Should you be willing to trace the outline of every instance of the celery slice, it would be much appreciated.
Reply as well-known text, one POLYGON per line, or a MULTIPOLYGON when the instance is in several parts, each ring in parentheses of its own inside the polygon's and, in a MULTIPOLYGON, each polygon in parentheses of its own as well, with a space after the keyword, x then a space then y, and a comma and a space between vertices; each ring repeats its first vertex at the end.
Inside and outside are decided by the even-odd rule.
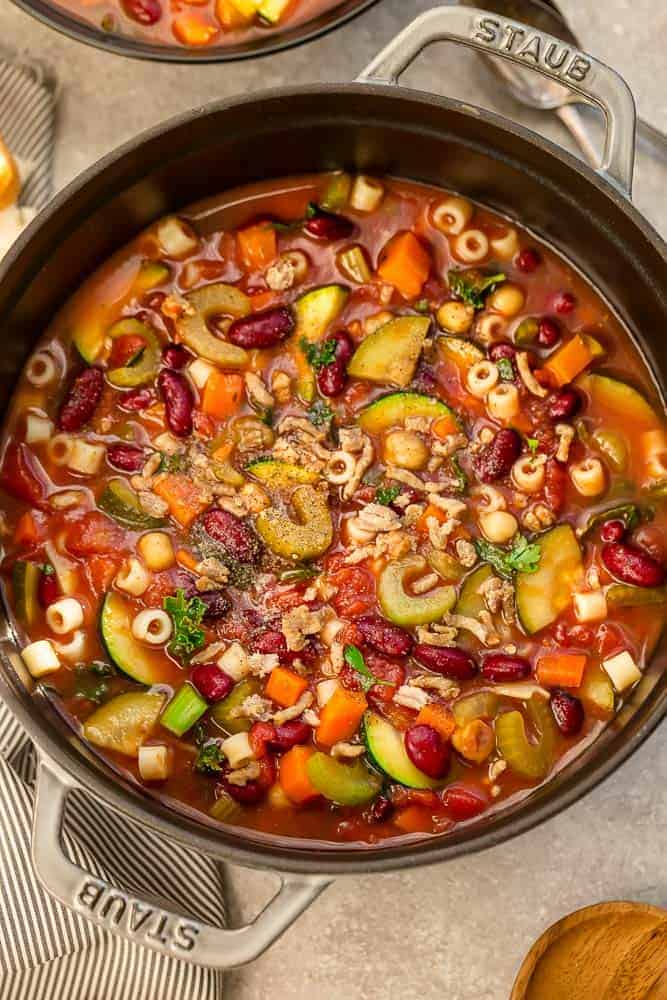
POLYGON ((207 710, 208 704, 192 685, 186 683, 178 691, 167 706, 160 719, 161 725, 179 737, 189 730, 207 710))

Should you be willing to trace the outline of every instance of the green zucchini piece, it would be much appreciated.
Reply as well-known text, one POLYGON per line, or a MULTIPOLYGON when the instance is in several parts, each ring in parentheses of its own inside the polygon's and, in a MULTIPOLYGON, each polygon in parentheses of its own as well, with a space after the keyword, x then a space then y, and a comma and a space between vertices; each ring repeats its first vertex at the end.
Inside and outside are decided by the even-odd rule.
POLYGON ((429 566, 423 556, 414 554, 388 564, 380 575, 378 586, 378 599, 384 614, 389 620, 401 626, 412 627, 438 621, 451 610, 456 601, 456 588, 448 584, 440 586, 423 595, 412 595, 406 592, 405 586, 411 579, 424 573, 429 566))
POLYGON ((186 683, 178 690, 165 709, 160 718, 161 725, 178 737, 183 736, 202 716, 208 708, 208 703, 191 684, 186 683))
POLYGON ((198 289, 188 294, 187 301, 194 310, 193 314, 183 316, 177 323, 178 330, 183 343, 201 357, 224 368, 240 368, 246 364, 248 357, 246 350, 229 343, 214 335, 208 327, 208 322, 219 316, 241 318, 247 315, 251 310, 250 298, 233 285, 222 283, 214 283, 198 289))
POLYGON ((160 359, 160 345, 158 339, 152 329, 146 324, 132 318, 126 318, 118 321, 107 331, 107 335, 113 339, 125 336, 132 335, 141 337, 144 342, 145 346, 141 351, 136 362, 108 371, 107 376, 108 381, 113 385, 120 388, 132 388, 137 387, 153 380, 157 372, 160 359))
POLYGON ((226 733, 233 735, 239 732, 248 731, 253 723, 246 717, 236 717, 234 713, 248 697, 259 693, 261 686, 259 679, 250 677, 237 683, 228 696, 214 705, 211 710, 211 716, 226 733))
POLYGON ((577 695, 591 714, 598 719, 606 720, 611 718, 615 711, 615 694, 612 682, 606 672, 600 664, 589 664, 586 669, 582 683, 577 691, 577 695))
POLYGON ((411 382, 423 345, 431 324, 430 317, 404 316, 393 319, 368 336, 359 344, 348 365, 348 374, 353 377, 404 388, 411 382))
POLYGON ((606 592, 607 604, 614 607, 641 607, 658 605, 667 602, 667 586, 651 588, 639 587, 622 584, 612 584, 606 592))
POLYGON ((165 656, 161 651, 154 650, 136 640, 132 634, 131 625, 134 613, 129 604, 116 592, 110 591, 106 597, 101 610, 99 624, 102 641, 107 653, 112 661, 120 671, 139 683, 149 686, 161 683, 167 683, 181 673, 165 656))
POLYGON ((102 349, 105 333, 101 317, 98 316, 87 320, 84 325, 78 325, 74 330, 72 336, 73 343, 80 356, 86 363, 91 365, 95 363, 102 349))
POLYGON ((96 746, 136 758, 140 747, 150 735, 157 723, 164 701, 164 695, 159 693, 145 692, 128 692, 116 696, 96 710, 89 716, 83 725, 83 737, 96 746))
POLYGON ((145 260, 141 265, 140 269, 133 286, 133 291, 139 294, 162 285, 168 281, 171 273, 170 268, 164 262, 153 260, 145 260))
POLYGON ((617 473, 623 473, 627 469, 629 453, 627 441, 624 436, 617 431, 609 429, 597 429, 593 434, 591 439, 594 446, 607 460, 613 471, 617 473))
POLYGON ((265 458, 259 458, 247 464, 246 470, 261 482, 269 487, 277 489, 285 489, 302 484, 312 484, 319 478, 318 474, 301 466, 275 459, 265 458))
POLYGON ((359 758, 353 764, 347 764, 333 758, 323 752, 316 752, 310 758, 307 765, 308 778, 317 791, 327 799, 340 805, 355 806, 367 803, 375 797, 381 788, 382 780, 376 773, 370 771, 359 758))
POLYGON ((518 346, 522 348, 533 344, 537 337, 539 329, 539 321, 534 317, 528 317, 520 322, 514 333, 514 343, 518 346))
POLYGON ((531 743, 528 739, 523 715, 515 710, 501 714, 496 720, 495 727, 497 748, 509 766, 515 773, 532 780, 542 779, 547 776, 553 763, 553 753, 555 732, 553 719, 549 705, 543 698, 533 696, 527 704, 527 711, 539 735, 537 742, 531 743))
POLYGON ((641 515, 640 510, 637 505, 630 503, 617 505, 598 512, 590 516, 583 527, 578 532, 583 539, 589 536, 597 527, 610 520, 621 520, 627 530, 631 530, 639 524, 641 515))
POLYGON ((307 561, 322 555, 333 542, 333 524, 330 510, 326 497, 311 485, 303 485, 296 488, 290 500, 299 521, 294 521, 285 513, 276 507, 265 508, 256 516, 256 530, 264 542, 275 554, 291 561, 307 561))
POLYGON ((326 211, 333 212, 337 212, 343 209, 347 205, 352 186, 352 179, 349 174, 342 172, 333 175, 330 179, 326 189, 319 201, 320 207, 326 211))
POLYGON ((344 308, 349 297, 349 289, 343 285, 331 284, 313 289, 305 293, 297 299, 294 305, 296 317, 296 329, 295 334, 297 341, 303 338, 310 342, 315 342, 319 341, 344 308))
POLYGON ((541 555, 539 567, 535 573, 518 573, 516 579, 516 603, 520 622, 528 634, 534 634, 552 623, 571 602, 573 592, 581 586, 584 574, 581 550, 574 532, 568 523, 557 526, 535 539, 541 547, 541 555))
POLYGON ((18 559, 13 565, 12 576, 15 609, 17 618, 27 629, 33 625, 37 617, 39 607, 38 602, 38 587, 41 574, 41 567, 35 563, 18 559))
POLYGON ((481 349, 475 345, 472 341, 462 338, 450 336, 438 338, 438 348, 441 355, 444 359, 453 363, 461 369, 468 369, 473 365, 483 360, 485 356, 481 349))
POLYGON ((378 714, 368 711, 364 714, 363 734, 370 760, 378 769, 394 780, 407 787, 418 789, 432 789, 441 787, 442 782, 432 779, 416 768, 409 758, 405 749, 403 734, 378 714))
POLYGON ((456 613, 466 617, 477 618, 480 612, 486 607, 480 588, 490 577, 494 575, 492 567, 488 564, 483 564, 472 571, 465 580, 461 589, 455 609, 456 613))
POLYGON ((453 410, 440 400, 420 393, 406 391, 392 393, 377 399, 362 410, 359 417, 359 424, 362 430, 374 434, 378 434, 392 427, 404 424, 407 417, 423 417, 434 420, 449 416, 454 426, 459 427, 459 421, 453 410))
POLYGON ((98 502, 98 507, 116 521, 127 528, 138 530, 148 530, 162 527, 166 523, 164 519, 152 516, 143 511, 139 504, 138 498, 136 494, 123 479, 115 478, 108 482, 98 502))
POLYGON ((605 426, 609 427, 611 421, 618 420, 618 430, 622 431, 630 423, 642 430, 654 429, 660 427, 660 422, 654 409, 640 392, 630 385, 612 377, 595 373, 581 375, 574 383, 590 397, 595 408, 604 411, 606 419, 605 426))
POLYGON ((457 725, 461 727, 472 721, 482 718, 489 719, 495 718, 499 705, 498 695, 492 691, 478 691, 457 700, 454 704, 452 709, 457 725))

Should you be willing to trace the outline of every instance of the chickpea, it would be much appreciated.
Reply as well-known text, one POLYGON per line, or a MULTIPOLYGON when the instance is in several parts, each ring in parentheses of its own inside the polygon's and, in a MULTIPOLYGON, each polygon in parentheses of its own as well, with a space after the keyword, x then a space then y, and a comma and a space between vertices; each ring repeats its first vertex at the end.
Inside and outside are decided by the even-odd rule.
POLYGON ((384 445, 384 457, 386 462, 391 465, 410 470, 421 470, 429 460, 429 451, 424 442, 414 431, 397 430, 389 433, 386 438, 384 445))
POLYGON ((480 719, 474 719, 462 728, 457 728, 452 735, 451 740, 453 746, 464 758, 476 763, 481 763, 489 757, 495 746, 495 737, 492 729, 487 723, 480 719))
POLYGON ((445 303, 438 309, 437 316, 437 320, 440 327, 448 332, 455 334, 459 334, 467 332, 471 327, 474 317, 475 312, 473 307, 462 302, 454 301, 450 301, 445 303))
POLYGON ((480 527, 485 537, 491 542, 499 544, 503 544, 511 540, 518 530, 518 523, 514 515, 505 510, 499 510, 489 513, 480 514, 479 521, 480 527))
POLYGON ((504 317, 509 319, 515 317, 521 310, 525 303, 525 295, 520 287, 509 282, 505 282, 490 295, 487 300, 487 306, 491 309, 499 313, 504 317))

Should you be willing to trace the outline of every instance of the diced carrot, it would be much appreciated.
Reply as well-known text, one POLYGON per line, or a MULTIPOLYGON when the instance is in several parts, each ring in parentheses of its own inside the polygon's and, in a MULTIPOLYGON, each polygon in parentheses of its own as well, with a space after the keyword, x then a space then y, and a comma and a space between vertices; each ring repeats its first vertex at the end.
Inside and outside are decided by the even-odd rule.
POLYGON ((586 367, 591 361, 593 356, 589 346, 580 335, 576 334, 552 355, 548 359, 543 366, 554 378, 558 386, 562 386, 574 380, 586 367))
POLYGON ((416 805, 411 805, 397 811, 393 819, 394 824, 406 833, 410 833, 429 832, 432 828, 431 811, 422 806, 416 805))
POLYGON ((241 405, 244 394, 244 388, 243 377, 237 373, 214 371, 209 376, 203 390, 201 404, 204 413, 218 420, 224 419, 237 413, 241 405))
POLYGON ((416 725, 427 725, 434 729, 441 735, 444 740, 448 741, 456 727, 456 722, 452 711, 446 705, 435 703, 431 703, 426 705, 420 709, 416 719, 416 725))
POLYGON ((216 0, 215 9, 215 13, 218 20, 225 30, 234 30, 248 26, 251 22, 253 18, 243 14, 234 4, 231 0, 216 0))
POLYGON ((301 804, 315 798, 319 794, 310 781, 307 770, 308 761, 314 752, 312 747, 297 745, 282 756, 280 764, 279 779, 280 786, 291 802, 301 804))
POLYGON ((229 457, 233 449, 233 444, 230 442, 223 442, 214 449, 211 456, 217 461, 222 462, 226 461, 229 457))
POLYGON ((100 596, 106 593, 110 587, 117 573, 119 566, 119 561, 111 556, 103 555, 89 555, 86 561, 86 569, 90 582, 92 588, 96 595, 100 596))
POLYGON ((28 546, 36 544, 39 539, 39 533, 36 521, 32 511, 26 511, 18 519, 14 533, 14 540, 18 546, 28 546))
POLYGON ((285 708, 293 705, 297 702, 308 686, 307 680, 288 668, 282 667, 275 667, 269 676, 265 691, 266 696, 285 708))
POLYGON ((428 522, 429 518, 435 518, 439 523, 443 523, 447 518, 447 514, 439 507, 432 503, 429 503, 416 522, 416 527, 419 533, 426 535, 429 531, 428 522))
POLYGON ((250 296, 253 313, 267 308, 273 304, 277 297, 274 291, 265 291, 263 292, 259 292, 251 296, 250 296))
POLYGON ((179 41, 188 46, 202 47, 210 43, 218 33, 219 29, 214 26, 205 22, 195 14, 187 13, 177 14, 172 23, 172 30, 179 41))
POLYGON ((587 659, 586 654, 557 653, 542 656, 538 661, 536 673, 538 681, 545 686, 550 686, 572 688, 577 688, 581 685, 587 659))
POLYGON ((330 747, 336 743, 351 738, 357 730, 363 714, 367 707, 367 702, 363 692, 351 691, 340 686, 325 704, 320 713, 320 723, 316 731, 317 741, 323 746, 330 747))
POLYGON ((189 570, 194 572, 197 565, 198 565, 198 561, 191 553, 184 549, 179 549, 176 553, 176 559, 179 564, 189 570))
POLYGON ((246 268, 253 270, 260 270, 268 266, 277 257, 277 239, 275 230, 269 222, 262 222, 238 231, 237 235, 239 249, 242 261, 246 268))
POLYGON ((396 287, 405 299, 412 299, 419 295, 430 271, 431 259, 427 250, 412 232, 406 231, 394 237, 385 248, 383 258, 378 269, 378 273, 382 280, 396 287))
POLYGON ((458 428, 454 418, 448 415, 446 415, 435 420, 431 426, 431 431, 434 436, 441 440, 443 440, 452 434, 457 432, 458 428))
POLYGON ((154 485, 154 492, 168 504, 171 515, 183 527, 189 527, 199 514, 205 510, 208 504, 203 500, 199 489, 186 475, 174 473, 167 473, 159 476, 154 485))

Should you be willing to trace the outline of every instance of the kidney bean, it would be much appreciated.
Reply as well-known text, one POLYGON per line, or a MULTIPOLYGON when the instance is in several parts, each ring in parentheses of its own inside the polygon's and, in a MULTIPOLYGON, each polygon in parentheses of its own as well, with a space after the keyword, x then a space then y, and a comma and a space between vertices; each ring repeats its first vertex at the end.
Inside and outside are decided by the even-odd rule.
POLYGON ((518 269, 524 273, 533 273, 541 263, 541 257, 537 250, 533 248, 524 248, 519 254, 516 259, 516 265, 518 269))
POLYGON ((253 651, 260 654, 267 655, 277 655, 281 664, 288 665, 301 656, 302 652, 295 652, 288 650, 286 639, 282 632, 275 630, 270 630, 262 633, 253 640, 253 651))
POLYGON ((568 315, 573 311, 576 305, 576 299, 572 293, 568 292, 561 292, 554 298, 553 307, 556 313, 560 315, 568 315))
POLYGON ((530 662, 522 656, 499 653, 492 653, 485 656, 481 670, 482 675, 490 681, 500 683, 516 681, 527 677, 533 671, 530 662))
POLYGON ((387 821, 393 813, 394 809, 392 802, 387 798, 383 796, 378 796, 373 802, 365 814, 367 821, 371 823, 383 823, 387 821))
POLYGON ((373 685, 367 693, 369 703, 380 709, 386 704, 391 702, 396 691, 404 682, 406 674, 404 666, 396 661, 389 660, 379 654, 370 651, 365 655, 366 663, 372 674, 377 678, 379 683, 373 685))
POLYGON ((620 542, 624 538, 626 531, 625 524, 621 519, 616 519, 605 522, 600 529, 600 537, 603 542, 620 542))
POLYGON ((415 767, 433 779, 443 778, 449 769, 451 753, 449 745, 435 729, 427 725, 415 725, 406 731, 404 738, 404 743, 407 755, 415 767))
POLYGON ((49 573, 42 570, 39 577, 37 594, 39 603, 42 608, 46 609, 60 597, 60 591, 56 574, 51 568, 49 573))
POLYGON ((221 590, 195 591, 192 596, 196 596, 207 606, 203 616, 205 620, 217 619, 226 616, 231 609, 231 601, 227 594, 221 590))
POLYGON ((225 791, 236 801, 245 805, 252 805, 258 803, 264 796, 266 792, 266 788, 257 780, 249 781, 244 785, 239 785, 233 784, 225 779, 222 783, 225 791))
POLYGON ((581 701, 576 697, 564 691, 556 690, 551 694, 550 705, 556 724, 563 735, 568 736, 576 735, 580 730, 584 721, 584 711, 581 701))
POLYGON ((657 560, 643 550, 625 543, 617 542, 603 544, 601 552, 602 561, 609 572, 618 579, 627 584, 643 587, 656 587, 663 584, 665 577, 665 570, 657 560))
POLYGON ((160 0, 122 0, 122 7, 127 16, 136 22, 144 26, 150 26, 158 22, 162 15, 162 8, 160 0))
POLYGON ((549 317, 542 317, 538 323, 537 342, 541 347, 548 348, 553 347, 560 340, 561 332, 559 325, 555 320, 549 317))
POLYGON ((194 396, 189 383, 183 374, 169 370, 162 370, 158 377, 158 386, 165 403, 165 414, 168 427, 171 432, 178 437, 187 437, 192 433, 193 425, 192 413, 194 408, 194 396))
POLYGON ((487 803, 480 794, 460 785, 452 785, 443 793, 442 800, 443 805, 453 820, 460 822, 470 819, 478 815, 486 809, 487 803))
POLYGON ((344 391, 348 381, 345 365, 338 361, 334 361, 322 367, 317 374, 317 383, 320 393, 327 398, 333 398, 339 395, 344 391))
POLYGON ((412 654, 415 660, 423 666, 435 672, 453 679, 464 680, 472 678, 477 671, 477 667, 472 657, 464 651, 456 647, 434 646, 423 644, 417 644, 414 649, 412 654))
POLYGON ((132 412, 143 410, 150 406, 155 402, 156 398, 154 391, 148 387, 143 387, 125 392, 119 397, 118 404, 121 409, 132 412))
POLYGON ((306 743, 310 740, 312 729, 306 723, 296 720, 292 720, 276 726, 274 734, 268 742, 271 749, 277 752, 285 752, 293 748, 294 746, 306 743))
POLYGON ((489 357, 491 361, 496 362, 503 359, 513 360, 516 355, 516 349, 514 345, 508 342, 498 342, 491 345, 489 349, 489 357))
POLYGON ((419 366, 413 380, 413 385, 414 391, 427 395, 431 395, 436 394, 439 384, 438 380, 433 370, 422 362, 419 366))
POLYGON ((548 402, 548 415, 550 420, 555 423, 569 420, 580 410, 582 403, 581 397, 577 390, 570 386, 566 386, 552 394, 548 402))
POLYGON ((169 343, 163 348, 162 355, 163 363, 168 367, 177 370, 183 369, 191 358, 190 353, 182 345, 174 343, 169 343))
POLYGON ((508 428, 500 429, 491 442, 484 447, 475 459, 475 470, 480 480, 486 483, 498 481, 508 475, 514 463, 520 455, 522 446, 520 436, 514 429, 508 428))
POLYGON ((661 527, 655 524, 650 524, 644 523, 634 530, 632 536, 632 542, 645 551, 657 561, 662 564, 667 560, 667 540, 661 527))
POLYGON ((411 636, 401 628, 387 621, 379 615, 367 615, 356 620, 355 625, 361 634, 363 641, 380 653, 389 656, 406 656, 410 653, 413 643, 411 636))
POLYGON ((249 741, 256 758, 263 758, 268 753, 267 748, 270 741, 275 737, 276 727, 271 721, 259 721, 252 724, 249 733, 249 741))
POLYGON ((101 397, 104 384, 104 376, 102 370, 96 367, 89 367, 76 376, 64 400, 59 412, 58 423, 60 430, 67 432, 74 432, 80 430, 92 417, 101 397))
POLYGON ((266 348, 271 347, 281 342, 291 335, 295 327, 295 320, 292 310, 287 306, 278 306, 234 320, 227 332, 227 339, 234 345, 248 349, 266 348))
POLYGON ((115 468, 130 473, 135 473, 141 470, 146 460, 144 450, 139 447, 123 443, 115 443, 107 446, 107 460, 110 465, 115 468))
POLYGON ((214 663, 204 663, 195 667, 190 676, 190 681, 203 697, 209 702, 214 703, 227 697, 234 685, 234 680, 214 663))
POLYGON ((315 214, 304 222, 304 229, 311 237, 328 241, 335 241, 349 237, 354 231, 354 223, 343 216, 317 209, 315 214))
POLYGON ((261 555, 261 545, 259 540, 248 523, 232 514, 219 508, 214 508, 205 512, 201 517, 201 523, 206 533, 223 547, 232 558, 244 563, 256 563, 261 555))
POLYGON ((555 458, 551 458, 547 460, 545 468, 545 477, 544 494, 546 502, 556 516, 562 511, 565 502, 568 480, 566 467, 555 458))

